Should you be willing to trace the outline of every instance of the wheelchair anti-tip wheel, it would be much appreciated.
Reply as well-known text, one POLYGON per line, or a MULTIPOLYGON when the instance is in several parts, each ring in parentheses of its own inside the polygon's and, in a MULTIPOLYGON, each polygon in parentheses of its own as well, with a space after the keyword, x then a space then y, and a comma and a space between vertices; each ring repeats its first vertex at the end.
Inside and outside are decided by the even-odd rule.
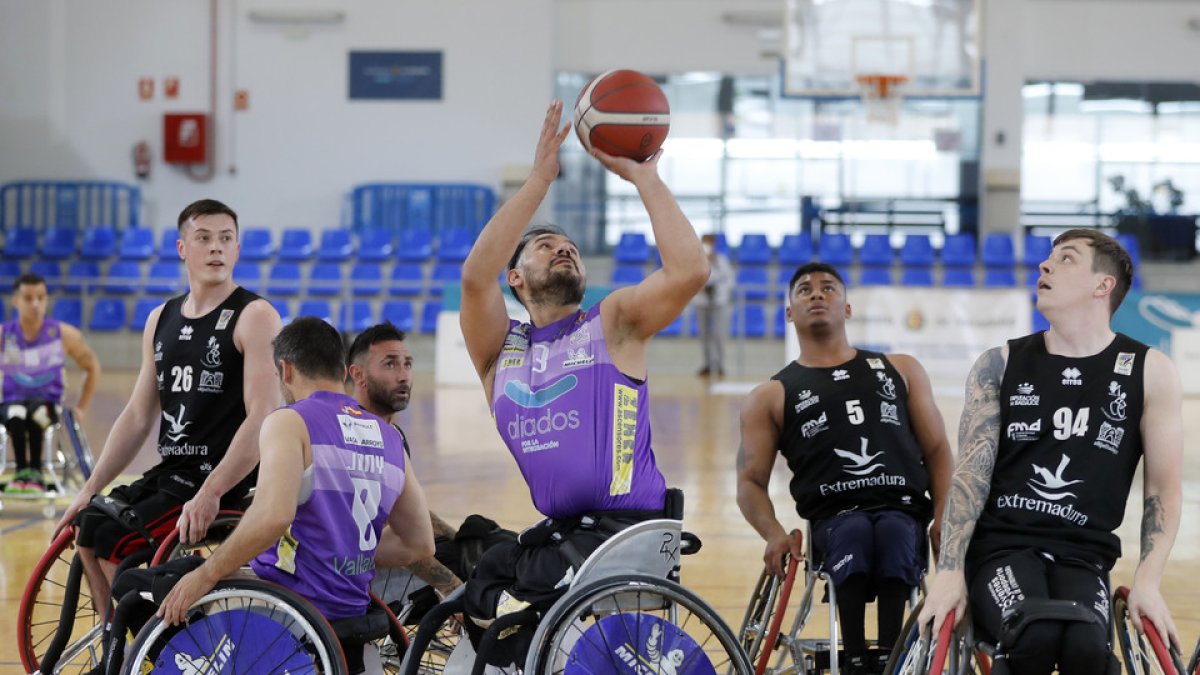
POLYGON ((348 667, 332 627, 311 604, 292 591, 263 580, 225 580, 189 608, 187 623, 169 628, 155 616, 139 633, 122 668, 122 673, 138 674, 152 671, 194 673, 218 672, 227 674, 314 673, 325 675, 345 675, 348 667))
POLYGON ((674 582, 646 575, 623 575, 602 579, 569 592, 544 616, 535 634, 524 672, 537 674, 623 672, 629 668, 682 675, 714 675, 718 673, 750 675, 752 668, 735 635, 715 612, 696 595, 674 582))

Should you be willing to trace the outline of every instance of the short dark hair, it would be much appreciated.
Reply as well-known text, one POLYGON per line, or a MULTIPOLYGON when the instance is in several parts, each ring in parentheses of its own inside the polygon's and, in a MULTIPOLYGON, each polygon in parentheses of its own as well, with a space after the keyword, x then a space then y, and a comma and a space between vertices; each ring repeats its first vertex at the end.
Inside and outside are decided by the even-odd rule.
POLYGON ((788 286, 788 292, 789 296, 800 278, 806 275, 818 272, 823 272, 829 274, 835 278, 845 287, 846 285, 844 279, 838 270, 831 265, 821 262, 809 262, 798 267, 791 279, 788 286))
POLYGON ((13 284, 13 290, 18 291, 20 286, 25 285, 35 286, 36 285, 47 285, 45 279, 40 275, 32 273, 23 273, 17 277, 13 284))
POLYGON ((347 366, 357 361, 359 357, 367 352, 371 346, 379 343, 391 341, 404 341, 406 337, 406 332, 398 328, 388 320, 367 328, 356 336, 349 349, 346 358, 347 366))
MULTIPOLYGON (((531 241, 540 236, 548 234, 559 235, 571 239, 562 228, 554 225, 541 225, 530 227, 522 236, 517 246, 508 263, 506 270, 513 270, 517 265, 524 249, 531 241)), ((515 299, 524 304, 514 288, 508 283, 508 288, 515 299)))
POLYGON ((273 357, 276 364, 280 361, 286 361, 296 368, 299 373, 311 379, 327 379, 342 381, 344 369, 344 345, 340 333, 332 326, 320 318, 305 315, 294 320, 284 327, 273 341, 273 357))
POLYGON ((1117 240, 1095 229, 1074 228, 1060 234, 1053 240, 1053 247, 1071 240, 1086 240, 1093 248, 1093 258, 1092 271, 1114 276, 1116 284, 1110 296, 1110 316, 1116 312, 1132 285, 1134 267, 1131 256, 1117 240))
POLYGON ((228 215, 235 223, 235 232, 238 228, 237 215, 230 207, 219 201, 212 199, 201 199, 190 204, 182 210, 178 218, 177 227, 181 232, 184 225, 196 217, 211 215, 228 215))

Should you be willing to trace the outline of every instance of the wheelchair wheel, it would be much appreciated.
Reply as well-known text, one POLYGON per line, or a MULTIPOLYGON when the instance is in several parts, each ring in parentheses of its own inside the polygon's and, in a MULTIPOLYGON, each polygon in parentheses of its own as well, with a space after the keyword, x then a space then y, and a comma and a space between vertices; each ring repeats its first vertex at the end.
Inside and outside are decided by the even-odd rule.
POLYGON ((122 668, 122 674, 144 673, 161 667, 189 672, 215 672, 235 674, 301 672, 335 675, 346 675, 347 667, 339 643, 330 625, 312 605, 298 595, 280 586, 259 580, 240 579, 223 581, 190 608, 188 623, 168 628, 155 616, 139 633, 122 668))
POLYGON ((642 575, 623 575, 599 580, 581 588, 571 590, 545 615, 534 636, 524 673, 560 674, 569 669, 576 672, 623 672, 627 669, 694 674, 731 673, 735 675, 750 675, 752 668, 736 636, 716 613, 697 596, 680 585, 665 579, 642 575))
POLYGON ((1189 675, 1200 675, 1200 639, 1199 637, 1190 659, 1186 673, 1189 675))
POLYGON ((151 566, 157 565, 177 559, 186 555, 198 555, 207 558, 219 544, 227 539, 241 519, 242 515, 241 511, 221 510, 213 521, 202 540, 193 544, 182 544, 179 540, 179 529, 175 529, 162 540, 151 562, 151 566))
MULTIPOLYGON (((408 652, 405 656, 400 672, 406 675, 437 675, 446 671, 452 656, 461 643, 465 647, 469 644, 464 629, 454 616, 463 614, 464 606, 461 597, 457 598, 452 594, 451 598, 435 606, 423 616, 417 629, 411 636, 408 652)), ((470 656, 472 663, 474 651, 470 649, 470 656)), ((468 671, 470 664, 465 664, 468 671)))
POLYGON ((956 617, 953 612, 948 615, 937 637, 921 636, 918 617, 923 606, 923 600, 910 612, 883 672, 888 675, 938 675, 942 674, 963 675, 971 674, 990 675, 990 662, 987 656, 976 649, 965 621, 957 627, 952 626, 956 617))
POLYGON ((739 634, 741 645, 751 663, 755 664, 755 675, 763 675, 770 656, 775 647, 790 598, 791 593, 799 568, 799 560, 791 559, 788 564, 787 575, 782 581, 772 575, 765 569, 760 576, 743 620, 739 634))
POLYGON ((56 663, 49 669, 54 673, 62 670, 85 671, 100 663, 102 656, 102 631, 101 618, 93 604, 89 586, 84 575, 81 562, 73 551, 74 537, 71 529, 64 529, 36 565, 24 591, 18 611, 18 651, 26 672, 38 671, 49 654, 56 663), (60 623, 67 629, 59 632, 60 623))
POLYGON ((1128 610, 1128 599, 1129 589, 1122 586, 1115 591, 1113 603, 1113 614, 1122 658, 1127 672, 1133 674, 1162 674, 1173 675, 1186 673, 1180 655, 1159 633, 1151 622, 1143 622, 1144 633, 1139 635, 1134 624, 1134 620, 1128 610))

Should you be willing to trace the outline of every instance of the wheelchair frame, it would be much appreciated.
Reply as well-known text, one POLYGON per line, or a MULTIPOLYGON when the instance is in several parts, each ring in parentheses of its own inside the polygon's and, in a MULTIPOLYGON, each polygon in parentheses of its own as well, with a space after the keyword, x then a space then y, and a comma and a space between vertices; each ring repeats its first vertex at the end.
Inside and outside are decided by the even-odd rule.
MULTIPOLYGON (((92 452, 73 410, 63 406, 56 406, 59 420, 43 430, 43 468, 49 475, 50 480, 45 493, 36 495, 0 494, 0 509, 4 508, 4 500, 31 501, 45 501, 42 512, 46 519, 54 517, 56 510, 55 503, 58 498, 71 496, 90 477, 94 464, 92 452)), ((15 462, 9 460, 9 438, 6 426, 0 423, 0 474, 15 466, 15 462)))

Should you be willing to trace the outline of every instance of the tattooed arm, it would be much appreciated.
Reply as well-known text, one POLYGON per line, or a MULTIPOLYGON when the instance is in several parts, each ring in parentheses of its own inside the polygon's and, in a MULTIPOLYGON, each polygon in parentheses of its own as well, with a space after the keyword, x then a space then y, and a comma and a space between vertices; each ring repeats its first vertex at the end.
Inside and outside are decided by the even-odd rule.
MULTIPOLYGON (((1179 375, 1168 357, 1160 351, 1151 349, 1146 356, 1144 410, 1141 423, 1144 464, 1144 499, 1141 531, 1140 560, 1135 572, 1129 602, 1130 615, 1151 620, 1161 633, 1169 634, 1173 643, 1179 646, 1177 633, 1160 590, 1163 572, 1179 526, 1181 510, 1181 479, 1183 439, 1182 396, 1179 375)), ((1140 632, 1140 622, 1134 621, 1140 632)))
POLYGON ((960 419, 958 456, 943 517, 941 555, 938 561, 938 572, 931 586, 919 619, 922 628, 932 621, 932 630, 936 632, 951 609, 956 610, 956 618, 961 621, 966 605, 964 559, 979 516, 990 489, 1000 430, 1000 405, 999 392, 1007 355, 1007 347, 998 347, 985 352, 976 362, 967 380, 964 410, 960 419))

